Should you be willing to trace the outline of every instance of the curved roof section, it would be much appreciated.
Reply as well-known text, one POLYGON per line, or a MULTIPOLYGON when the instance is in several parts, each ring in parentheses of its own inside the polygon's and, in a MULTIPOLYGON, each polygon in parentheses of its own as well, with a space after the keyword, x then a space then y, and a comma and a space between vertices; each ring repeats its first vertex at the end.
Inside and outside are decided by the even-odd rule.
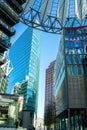
POLYGON ((76 26, 82 26, 87 24, 86 20, 87 12, 87 0, 27 0, 25 4, 23 6, 24 10, 20 16, 20 20, 27 25, 31 27, 39 29, 45 31, 45 32, 60 33, 61 29, 65 27, 76 26))

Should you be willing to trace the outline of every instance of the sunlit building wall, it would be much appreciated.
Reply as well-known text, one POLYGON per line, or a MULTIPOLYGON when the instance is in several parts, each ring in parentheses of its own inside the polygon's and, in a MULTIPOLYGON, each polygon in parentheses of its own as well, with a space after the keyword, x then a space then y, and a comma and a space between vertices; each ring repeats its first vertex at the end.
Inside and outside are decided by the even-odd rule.
POLYGON ((19 92, 21 88, 21 83, 17 82, 13 87, 12 92, 12 94, 19 95, 19 92))
POLYGON ((8 81, 9 77, 5 75, 7 74, 1 69, 0 70, 0 93, 3 94, 1 93, 6 93, 6 90, 8 85, 8 81))
POLYGON ((7 129, 11 128, 15 128, 16 127, 15 123, 18 119, 20 123, 20 119, 22 118, 20 118, 22 110, 21 107, 22 109, 23 99, 22 101, 23 97, 20 97, 16 95, 4 94, 0 94, 0 128, 2 129, 7 128, 5 129, 9 128, 7 129))
POLYGON ((9 74, 12 70, 12 65, 9 59, 8 58, 7 56, 6 58, 6 63, 4 63, 4 64, 0 66, 0 93, 2 94, 6 93, 7 87, 8 86, 9 74))
POLYGON ((39 117, 36 119, 35 128, 38 130, 44 130, 44 119, 39 117))
POLYGON ((9 80, 8 75, 6 75, 6 67, 4 71, 3 68, 0 67, 0 94, 2 94, 6 93, 7 88, 8 84, 8 78, 9 80))

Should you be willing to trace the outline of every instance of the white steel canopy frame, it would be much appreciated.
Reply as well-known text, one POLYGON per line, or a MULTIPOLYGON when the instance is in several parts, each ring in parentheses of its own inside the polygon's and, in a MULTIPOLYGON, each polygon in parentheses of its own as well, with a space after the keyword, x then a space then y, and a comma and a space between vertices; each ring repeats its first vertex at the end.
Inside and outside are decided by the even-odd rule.
POLYGON ((55 33, 60 33, 61 29, 65 27, 81 26, 86 26, 87 24, 86 20, 87 14, 87 0, 26 0, 26 2, 23 6, 24 9, 21 15, 20 16, 20 21, 29 26, 34 28, 42 30, 46 32, 55 33))

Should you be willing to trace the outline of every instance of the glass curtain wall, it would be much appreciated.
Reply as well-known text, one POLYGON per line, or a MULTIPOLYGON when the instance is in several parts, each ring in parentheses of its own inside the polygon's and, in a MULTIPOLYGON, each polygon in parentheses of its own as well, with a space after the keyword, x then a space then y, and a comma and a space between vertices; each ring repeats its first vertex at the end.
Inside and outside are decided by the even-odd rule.
POLYGON ((54 79, 55 87, 54 91, 56 102, 56 122, 55 127, 59 129, 60 130, 68 130, 66 129, 73 130, 86 130, 87 128, 87 34, 87 27, 83 26, 79 26, 81 27, 69 27, 65 28, 63 33, 61 39, 59 46, 58 52, 56 60, 55 69, 54 79))
POLYGON ((67 99, 68 107, 70 110, 70 115, 68 115, 68 118, 70 118, 70 125, 71 129, 80 130, 80 129, 85 130, 87 127, 87 101, 86 103, 87 95, 87 61, 87 34, 86 36, 87 31, 87 27, 83 26, 81 28, 81 26, 79 27, 75 27, 65 28, 64 34, 65 52, 65 56, 67 75, 67 90, 68 88, 67 95, 68 96, 67 99))

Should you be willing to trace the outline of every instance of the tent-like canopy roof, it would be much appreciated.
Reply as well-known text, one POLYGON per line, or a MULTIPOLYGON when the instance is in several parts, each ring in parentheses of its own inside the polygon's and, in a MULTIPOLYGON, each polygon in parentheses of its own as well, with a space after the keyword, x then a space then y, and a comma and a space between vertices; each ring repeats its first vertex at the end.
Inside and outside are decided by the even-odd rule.
POLYGON ((87 10, 87 0, 26 0, 26 2, 23 6, 24 10, 20 17, 20 20, 27 25, 31 27, 36 28, 42 30, 46 32, 58 33, 60 32, 62 28, 69 26, 82 26, 87 24, 86 20, 87 10))

